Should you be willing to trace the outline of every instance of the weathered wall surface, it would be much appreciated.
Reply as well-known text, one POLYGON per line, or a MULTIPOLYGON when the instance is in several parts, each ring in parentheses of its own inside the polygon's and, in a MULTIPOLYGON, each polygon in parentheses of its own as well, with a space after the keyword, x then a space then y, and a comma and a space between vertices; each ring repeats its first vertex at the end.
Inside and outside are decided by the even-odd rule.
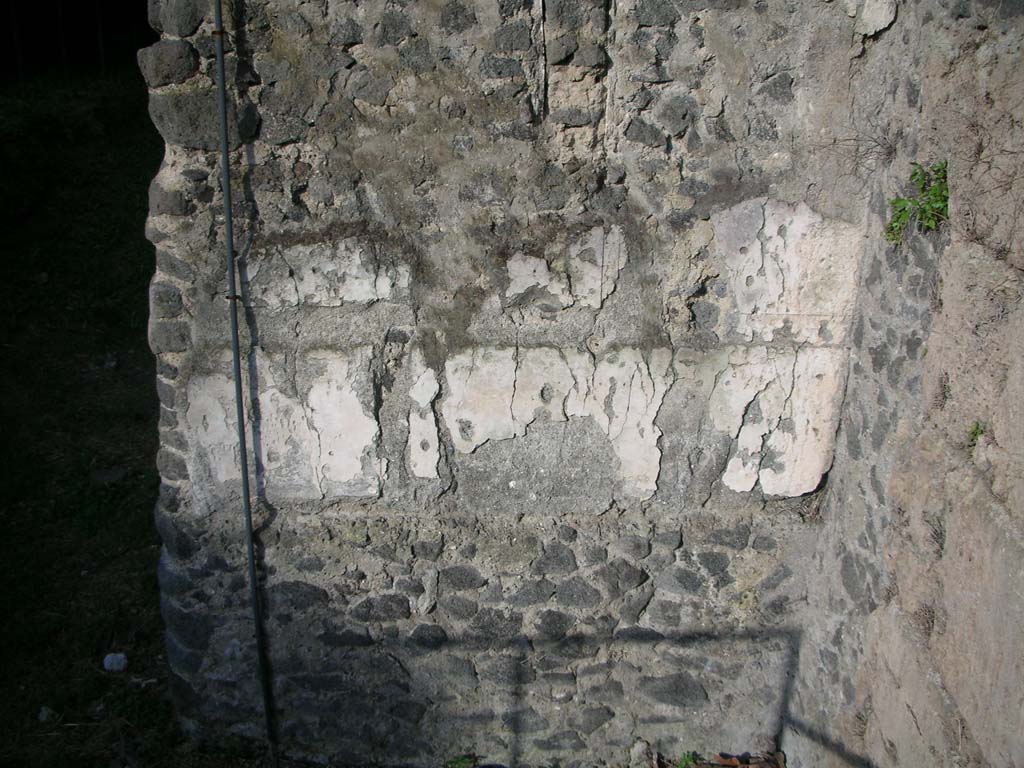
POLYGON ((953 4, 943 7, 924 3, 900 6, 898 22, 852 63, 854 82, 875 82, 875 89, 852 93, 853 115, 873 116, 872 138, 886 138, 891 154, 869 182, 871 230, 879 231, 886 219, 885 200, 906 189, 903 175, 911 160, 949 159, 951 222, 940 235, 915 236, 896 249, 875 238, 865 249, 853 340, 853 356, 834 464, 823 504, 814 562, 824 577, 811 590, 789 742, 791 754, 808 760, 822 754, 822 736, 833 740, 829 765, 848 765, 856 755, 874 765, 906 765, 923 760, 951 766, 1024 765, 1024 743, 1017 714, 1024 710, 1024 546, 1022 421, 1022 253, 1020 243, 1024 177, 1021 153, 1021 8, 1012 4, 953 4))
MULTIPOLYGON (((1012 59, 1020 57, 1020 23, 1003 7, 924 8, 874 0, 829 3, 500 0, 409 2, 235 2, 230 40, 233 165, 244 294, 247 378, 268 634, 281 741, 287 753, 347 763, 435 763, 468 750, 505 763, 621 762, 637 737, 663 751, 767 748, 781 735, 796 764, 858 759, 893 765, 915 748, 948 750, 954 721, 963 759, 1006 759, 1017 737, 1005 716, 1021 669, 1012 634, 992 629, 969 674, 955 659, 972 640, 955 622, 988 624, 1020 588, 1020 449, 1011 428, 1021 371, 1006 368, 1020 297, 1019 233, 1011 204, 1020 183, 1001 174, 1019 159, 1012 59), (901 188, 910 160, 949 157, 954 213, 976 204, 969 227, 887 248, 880 237, 886 198, 901 188), (979 163, 951 112, 994 114, 979 163), (927 476, 943 511, 944 551, 923 554, 918 540, 938 512, 919 492, 927 476), (927 701, 945 708, 914 732, 891 712, 899 686, 910 708, 927 701), (965 350, 980 299, 988 301, 982 348, 965 350), (986 584, 984 599, 967 599, 954 585, 967 578, 986 584), (974 449, 961 447, 973 420, 990 425, 974 449), (931 614, 927 644, 906 633, 931 614), (978 396, 984 361, 997 367, 978 396), (1002 700, 984 700, 999 680, 1002 700)), ((202 738, 259 737, 261 725, 244 580, 220 220, 210 22, 203 3, 151 0, 151 21, 165 39, 139 54, 167 155, 151 192, 150 236, 158 250, 150 323, 161 397, 161 575, 169 653, 184 722, 202 738)))

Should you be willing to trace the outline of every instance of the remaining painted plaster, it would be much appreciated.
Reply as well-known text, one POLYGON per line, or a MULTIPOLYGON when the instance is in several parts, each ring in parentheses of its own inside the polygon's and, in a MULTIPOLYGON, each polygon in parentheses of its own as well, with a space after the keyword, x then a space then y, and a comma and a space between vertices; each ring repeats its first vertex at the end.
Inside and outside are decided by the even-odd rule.
POLYGON ((409 470, 415 478, 434 479, 438 477, 438 464, 440 457, 440 449, 437 423, 432 404, 439 392, 440 388, 436 373, 426 365, 421 351, 416 347, 411 356, 411 362, 414 382, 409 392, 409 396, 413 403, 409 410, 408 423, 409 432, 408 443, 408 458, 409 470))
POLYGON ((509 298, 517 297, 533 289, 537 289, 548 292, 563 307, 569 307, 574 300, 568 286, 568 282, 565 276, 551 270, 547 261, 543 258, 527 256, 517 252, 507 263, 509 283, 505 296, 509 298))
POLYGON ((662 432, 653 424, 673 377, 671 351, 657 348, 646 355, 637 349, 613 351, 595 363, 588 353, 540 347, 536 348, 478 348, 451 357, 444 368, 448 387, 440 409, 458 452, 469 453, 490 440, 502 440, 524 435, 530 424, 541 418, 560 422, 572 417, 592 417, 606 434, 619 460, 616 479, 624 496, 636 499, 650 498, 657 489, 661 453, 657 442, 662 432))
POLYGON ((627 260, 627 252, 621 227, 613 226, 606 232, 603 227, 595 227, 585 236, 571 246, 569 250, 568 271, 573 295, 578 305, 595 308, 601 308, 606 298, 615 290, 619 272, 624 268, 627 260))
POLYGON ((759 482, 765 494, 779 496, 797 496, 814 490, 831 465, 845 375, 846 352, 830 348, 779 349, 763 347, 738 347, 729 351, 725 359, 720 358, 709 405, 712 426, 733 438, 731 453, 721 481, 734 491, 749 492, 759 482))
POLYGON ((764 198, 754 198, 712 216, 714 231, 713 250, 726 266, 727 289, 720 305, 722 312, 718 328, 720 336, 746 341, 844 344, 855 306, 860 239, 857 229, 841 222, 823 219, 802 203, 796 206, 764 198))
POLYGON ((615 290, 619 274, 626 264, 628 255, 621 227, 614 225, 606 231, 604 227, 594 227, 569 246, 567 258, 555 261, 564 265, 564 271, 552 267, 546 259, 515 253, 506 264, 509 282, 505 294, 507 298, 514 298, 533 290, 547 292, 563 307, 576 306, 600 309, 609 295, 615 290))
POLYGON ((264 260, 257 262, 250 282, 253 304, 275 309, 302 306, 336 307, 345 304, 365 304, 397 298, 408 289, 409 273, 405 265, 389 266, 382 265, 371 250, 354 237, 334 243, 318 243, 310 245, 295 245, 278 250, 264 260))
MULTIPOLYGON (((259 457, 259 482, 270 500, 316 500, 339 497, 377 496, 384 469, 377 456, 378 424, 372 415, 369 350, 361 349, 346 354, 323 351, 307 355, 308 380, 298 396, 275 380, 275 366, 264 358, 260 360, 261 391, 259 397, 259 418, 251 418, 254 449, 259 457)), ((227 376, 217 373, 193 378, 189 385, 189 405, 186 415, 189 439, 194 448, 190 469, 194 475, 222 483, 239 478, 232 381, 227 376)))

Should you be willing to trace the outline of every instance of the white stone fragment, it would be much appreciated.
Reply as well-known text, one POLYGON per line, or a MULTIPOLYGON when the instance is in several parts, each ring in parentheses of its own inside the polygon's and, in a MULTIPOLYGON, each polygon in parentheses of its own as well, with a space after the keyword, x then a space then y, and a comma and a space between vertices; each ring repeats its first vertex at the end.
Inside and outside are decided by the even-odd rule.
POLYGON ((860 35, 869 36, 874 35, 890 26, 896 18, 896 0, 865 0, 855 24, 855 32, 860 35))
POLYGON ((513 390, 516 370, 516 350, 512 348, 491 348, 481 347, 456 354, 446 361, 445 368, 447 391, 441 406, 442 415, 450 431, 454 447, 460 452, 470 453, 489 440, 498 440, 514 437, 517 433, 512 413, 513 390))
POLYGON ((662 431, 653 424, 665 395, 673 380, 671 351, 659 349, 651 351, 646 358, 640 350, 624 349, 603 358, 595 368, 593 394, 588 401, 588 412, 606 431, 619 462, 618 481, 623 494, 628 497, 642 500, 651 497, 657 489, 657 481, 660 471, 661 451, 657 444, 662 431))
POLYGON ((552 421, 566 421, 565 402, 575 383, 564 354, 558 349, 546 347, 535 348, 520 348, 518 355, 512 411, 518 434, 524 433, 527 426, 540 418, 546 418, 552 421))
POLYGON ((409 455, 409 468, 413 476, 423 479, 438 479, 439 447, 439 441, 436 418, 432 410, 428 408, 421 412, 412 409, 409 414, 409 437, 408 441, 409 455))
POLYGON ((565 276, 551 271, 546 259, 528 256, 517 251, 508 261, 506 265, 509 281, 505 294, 507 298, 514 298, 523 294, 532 288, 538 287, 544 289, 565 308, 574 302, 565 276))
POLYGON ((824 220, 803 203, 796 206, 756 197, 714 215, 711 220, 715 230, 714 253, 725 265, 728 288, 722 304, 723 315, 719 322, 720 336, 737 335, 747 341, 773 341, 780 336, 798 343, 841 344, 845 342, 855 306, 860 237, 857 228, 842 222, 824 220))
POLYGON ((797 496, 814 490, 831 465, 840 404, 846 375, 846 353, 841 349, 822 347, 784 349, 738 347, 731 350, 723 368, 717 372, 715 385, 710 397, 709 413, 713 427, 733 438, 732 452, 722 477, 723 484, 739 492, 751 491, 759 481, 765 494, 779 496, 797 496))
POLYGON ((413 354, 413 362, 415 381, 409 392, 410 398, 421 408, 427 408, 433 401, 439 392, 439 384, 436 373, 422 362, 422 354, 417 350, 413 354))
POLYGON ((449 389, 440 408, 457 450, 468 454, 488 440, 508 439, 525 434, 529 425, 540 419, 564 421, 571 417, 592 417, 607 436, 619 461, 618 484, 623 497, 647 499, 656 491, 661 455, 658 442, 661 432, 653 423, 674 377, 670 350, 654 350, 648 353, 635 349, 616 350, 595 364, 587 353, 546 348, 480 348, 452 357, 445 366, 449 389))
POLYGON ((258 451, 263 472, 261 483, 268 498, 272 500, 317 500, 323 496, 316 467, 319 461, 320 443, 305 404, 281 391, 272 380, 266 366, 260 366, 266 373, 264 377, 265 384, 259 395, 259 419, 255 426, 254 449, 258 451))
POLYGON ((804 348, 797 353, 792 394, 781 417, 791 422, 789 429, 776 428, 767 439, 767 448, 780 458, 778 462, 762 467, 760 474, 761 488, 767 495, 798 496, 814 490, 831 466, 846 374, 847 354, 842 350, 823 348, 804 348))
POLYGON ((411 352, 410 361, 414 382, 408 393, 414 404, 408 414, 408 460, 410 472, 416 477, 426 479, 436 479, 438 475, 438 465, 440 458, 440 445, 436 417, 431 405, 439 392, 439 384, 436 373, 426 365, 422 352, 418 347, 411 352))
POLYGON ((615 290, 619 273, 626 265, 627 251, 621 227, 614 225, 606 232, 603 227, 595 227, 585 236, 569 247, 568 270, 573 298, 579 305, 596 308, 602 307, 606 298, 615 290))
MULTIPOLYGON (((313 352, 303 358, 307 371, 297 393, 280 385, 274 378, 274 366, 263 356, 258 361, 261 389, 258 402, 258 420, 254 410, 250 429, 262 472, 257 479, 271 501, 319 500, 323 498, 377 496, 384 470, 377 456, 378 425, 372 413, 368 347, 347 353, 313 352)), ((197 488, 234 481, 240 477, 235 421, 233 385, 229 377, 217 373, 193 377, 189 384, 189 405, 185 419, 191 450, 189 470, 197 488)))
POLYGON ((188 383, 188 407, 185 417, 190 443, 201 454, 202 464, 196 467, 198 457, 190 453, 190 475, 200 488, 207 480, 219 484, 239 479, 241 475, 238 457, 237 435, 235 429, 235 413, 233 384, 229 376, 213 374, 206 376, 194 376, 188 383))
POLYGON ((315 306, 336 307, 347 303, 366 304, 393 298, 408 287, 409 271, 404 265, 394 267, 380 265, 375 256, 354 237, 334 243, 319 243, 308 245, 293 245, 279 251, 280 268, 274 268, 275 261, 259 265, 250 281, 253 302, 275 309, 299 306, 315 306))
POLYGON ((367 411, 356 390, 360 384, 364 390, 369 384, 370 373, 363 365, 362 355, 353 359, 331 351, 309 356, 310 361, 320 366, 322 372, 315 378, 308 395, 311 426, 317 436, 315 470, 322 497, 330 498, 341 496, 373 496, 378 495, 383 468, 377 464, 376 449, 379 426, 373 415, 367 411))

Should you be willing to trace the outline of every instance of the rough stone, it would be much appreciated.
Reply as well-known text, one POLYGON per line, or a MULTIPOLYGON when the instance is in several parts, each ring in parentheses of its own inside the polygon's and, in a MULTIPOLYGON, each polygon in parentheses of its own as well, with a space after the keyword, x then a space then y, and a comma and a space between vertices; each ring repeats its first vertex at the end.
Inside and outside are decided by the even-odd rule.
POLYGON ((571 616, 562 612, 553 610, 545 610, 538 614, 534 627, 539 637, 546 640, 558 640, 564 637, 575 624, 575 619, 571 616))
POLYGON ((559 584, 555 592, 555 602, 563 606, 574 608, 592 608, 598 605, 601 599, 601 592, 588 584, 582 577, 575 577, 559 584))
POLYGON ((477 589, 483 586, 487 583, 476 568, 466 565, 459 565, 442 569, 439 574, 439 582, 442 589, 457 591, 477 589))
POLYGON ((275 583, 267 590, 268 604, 271 610, 275 612, 288 609, 305 610, 328 603, 330 598, 326 590, 313 584, 296 581, 275 583))
POLYGON ((463 596, 449 595, 439 599, 438 604, 441 610, 452 618, 459 620, 468 620, 472 618, 477 614, 479 606, 476 601, 463 596))
POLYGON ((577 563, 573 550, 562 544, 554 542, 545 546, 543 554, 534 561, 531 567, 531 572, 536 575, 544 576, 549 575, 558 575, 572 573, 577 569, 577 563))
POLYGON ((188 42, 181 40, 161 40, 151 46, 140 50, 137 55, 139 66, 147 85, 153 88, 176 83, 182 83, 197 72, 199 63, 198 53, 188 42))
POLYGON ((708 694, 703 685, 689 673, 681 672, 661 677, 643 677, 640 682, 640 690, 647 696, 657 702, 680 708, 700 708, 705 706, 709 700, 708 694))
POLYGON ((510 606, 523 607, 545 603, 555 594, 556 585, 552 582, 544 578, 527 581, 509 599, 510 606))
MULTIPOLYGON (((230 17, 231 132, 252 474, 283 757, 318 763, 411 765, 469 751, 497 764, 621 765, 638 737, 665 755, 702 745, 773 748, 780 681, 792 681, 782 738, 792 765, 837 759, 883 766, 916 754, 954 755, 963 764, 997 764, 1015 749, 1021 672, 1015 603, 1022 469, 1020 338, 1020 194, 991 174, 1013 174, 1022 116, 1016 70, 1021 34, 1011 5, 841 0, 815 7, 773 2, 641 0, 624 4, 546 0, 327 3, 266 0, 230 17), (893 197, 906 194, 911 164, 944 161, 949 166, 949 221, 891 244, 882 237, 893 197)), ((157 245, 148 330, 157 361, 163 494, 157 510, 172 692, 190 733, 210 744, 259 732, 254 681, 237 515, 240 473, 226 316, 209 4, 173 0, 149 5, 164 40, 139 55, 167 150, 151 192, 147 234, 157 245)))
POLYGON ((148 17, 150 25, 157 31, 177 37, 188 37, 196 32, 204 18, 209 6, 209 0, 148 0, 148 17))
MULTIPOLYGON (((216 104, 216 97, 212 85, 189 84, 150 93, 149 111, 152 122, 168 144, 194 149, 213 151, 219 148, 219 118, 216 109, 211 109, 211 104, 216 104)), ((235 110, 231 101, 229 111, 229 148, 236 149, 241 142, 235 110)))
POLYGON ((559 751, 578 752, 586 747, 585 743, 577 733, 573 731, 562 731, 544 739, 535 740, 534 743, 539 749, 546 751, 559 751))
POLYGON ((751 530, 748 524, 740 524, 732 528, 728 528, 718 529, 712 532, 708 539, 710 543, 728 547, 737 550, 741 550, 746 548, 750 535, 751 530))
POLYGON ((475 635, 485 639, 497 640, 510 638, 514 636, 520 631, 522 623, 522 614, 512 611, 493 608, 483 608, 476 615, 470 625, 470 631, 475 635))
POLYGON ((403 595, 391 594, 386 594, 378 597, 368 597, 358 603, 352 608, 350 615, 355 619, 366 622, 377 621, 390 621, 408 618, 410 614, 409 599, 403 595))
POLYGON ((421 624, 416 626, 410 635, 410 639, 416 644, 423 647, 431 649, 437 649, 444 645, 448 637, 444 628, 433 624, 421 624))
POLYGON ((432 541, 426 540, 423 540, 413 543, 413 552, 416 557, 431 561, 437 561, 443 550, 443 541, 439 540, 432 541))

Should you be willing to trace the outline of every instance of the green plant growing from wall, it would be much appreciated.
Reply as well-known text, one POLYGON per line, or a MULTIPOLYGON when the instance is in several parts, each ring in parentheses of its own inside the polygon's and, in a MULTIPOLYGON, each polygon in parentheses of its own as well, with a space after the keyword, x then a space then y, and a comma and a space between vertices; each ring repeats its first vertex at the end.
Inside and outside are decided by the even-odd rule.
POLYGON ((692 768, 696 765, 697 755, 693 752, 689 752, 680 757, 675 766, 675 768, 692 768))
POLYGON ((928 167, 913 162, 910 180, 917 190, 917 195, 913 197, 895 198, 889 201, 892 211, 892 215, 884 231, 885 240, 895 243, 900 242, 907 227, 913 220, 922 230, 935 231, 942 222, 948 219, 949 189, 947 179, 947 163, 943 160, 928 167))
POLYGON ((984 424, 976 421, 970 426, 968 433, 968 447, 972 449, 976 446, 981 437, 985 434, 986 430, 984 424))

